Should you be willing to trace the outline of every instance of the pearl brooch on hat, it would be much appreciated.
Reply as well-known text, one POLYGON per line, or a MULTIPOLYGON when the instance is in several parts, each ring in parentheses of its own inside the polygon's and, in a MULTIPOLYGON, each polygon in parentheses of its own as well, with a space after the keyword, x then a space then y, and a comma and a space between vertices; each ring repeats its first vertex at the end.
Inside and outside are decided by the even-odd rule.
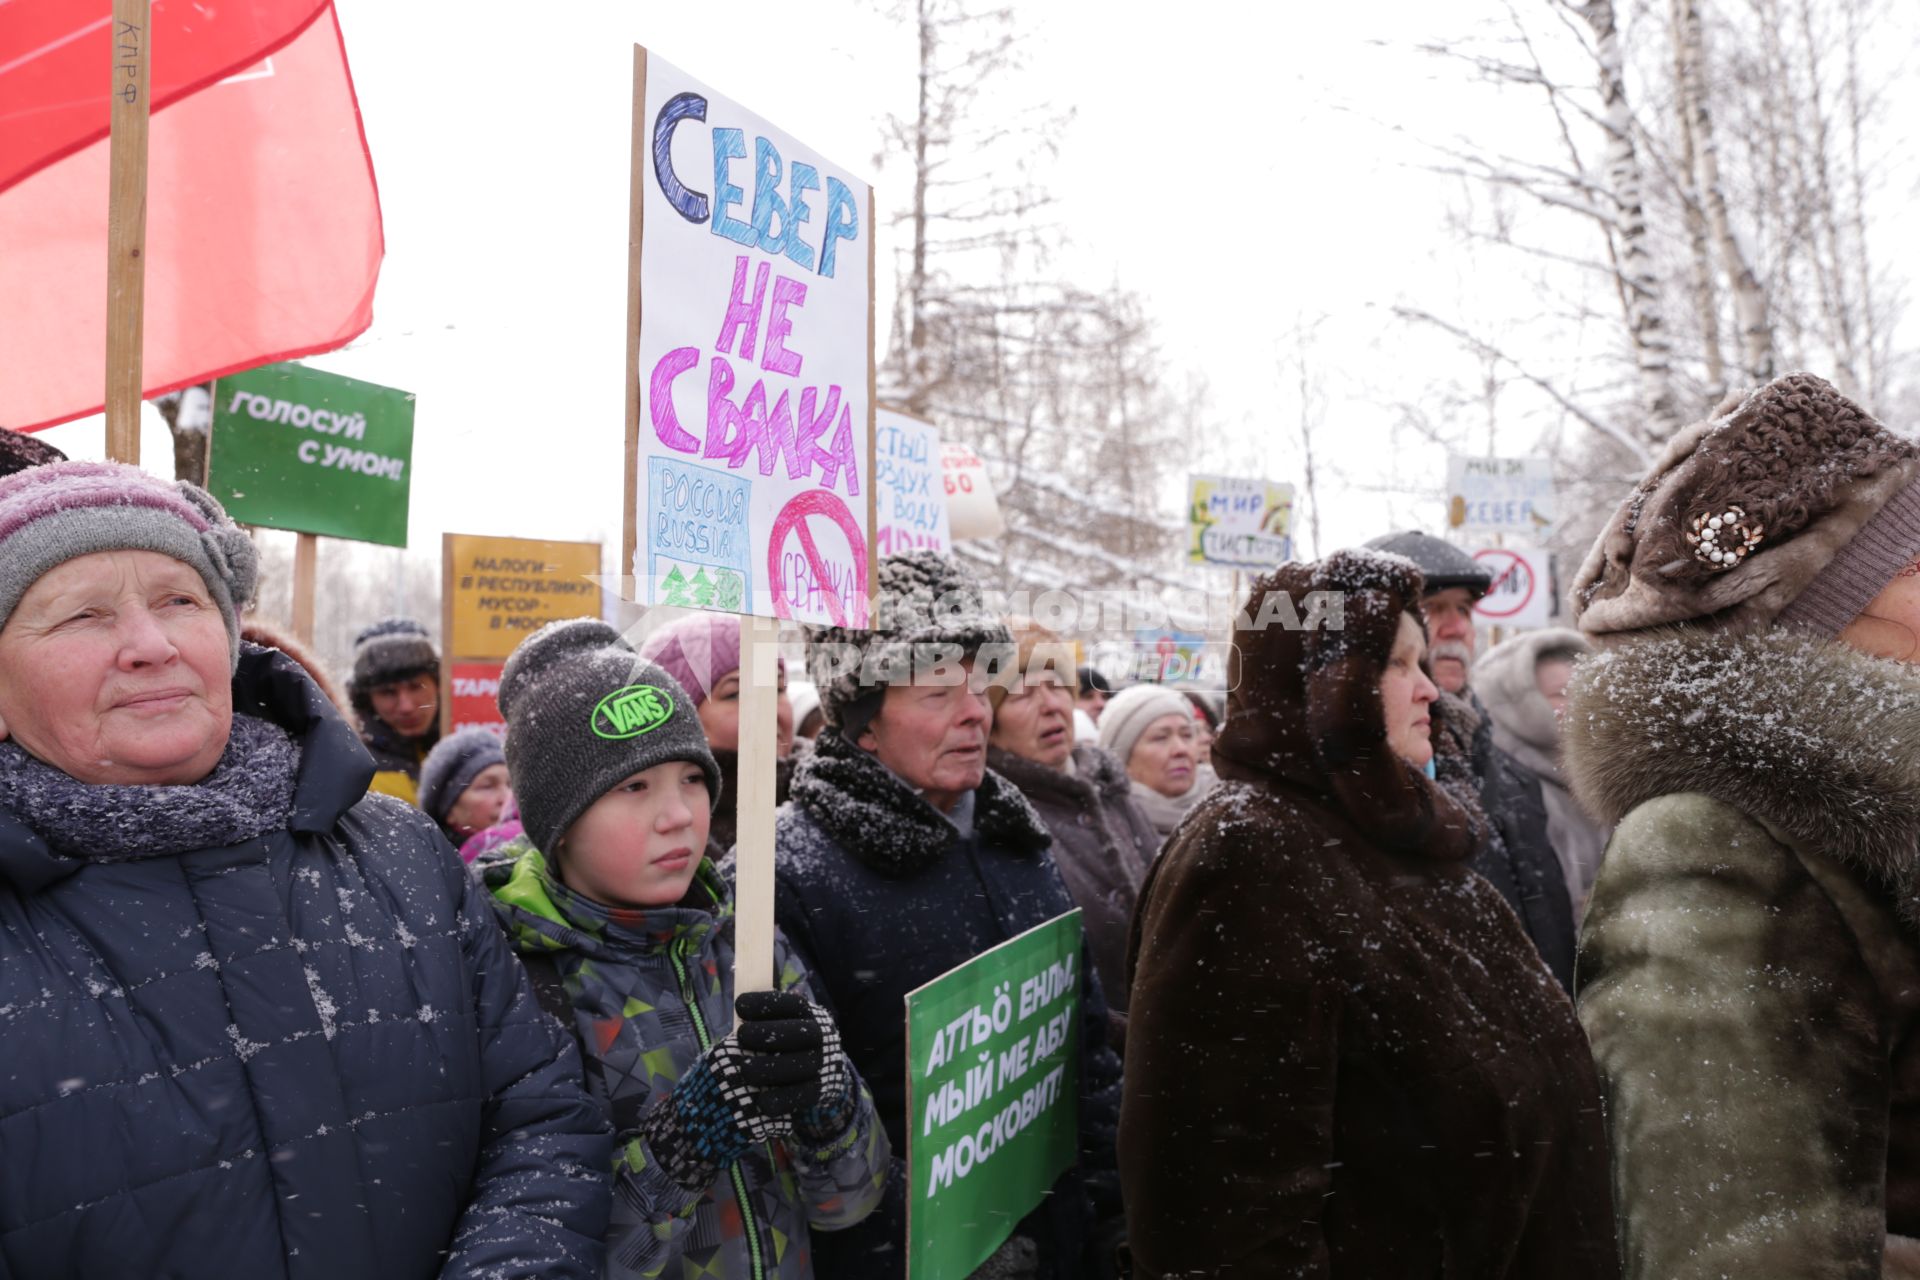
POLYGON ((1696 558, 1718 570, 1730 569, 1740 563, 1763 542, 1764 526, 1746 524, 1743 508, 1731 506, 1720 512, 1704 512, 1695 516, 1691 523, 1691 532, 1684 535, 1696 558))

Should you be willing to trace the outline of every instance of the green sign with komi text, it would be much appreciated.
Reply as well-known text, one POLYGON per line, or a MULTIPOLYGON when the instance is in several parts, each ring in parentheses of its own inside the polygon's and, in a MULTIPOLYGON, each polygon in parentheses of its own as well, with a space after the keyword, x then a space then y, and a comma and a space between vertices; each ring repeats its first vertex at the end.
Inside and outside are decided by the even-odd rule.
POLYGON ((208 487, 233 518, 244 523, 403 547, 407 543, 414 394, 284 362, 222 377, 215 384, 208 487))
POLYGON ((964 1280, 1004 1241, 1076 1159, 1083 926, 1077 909, 1000 945, 907 995, 909 1172, 908 1280, 964 1280))

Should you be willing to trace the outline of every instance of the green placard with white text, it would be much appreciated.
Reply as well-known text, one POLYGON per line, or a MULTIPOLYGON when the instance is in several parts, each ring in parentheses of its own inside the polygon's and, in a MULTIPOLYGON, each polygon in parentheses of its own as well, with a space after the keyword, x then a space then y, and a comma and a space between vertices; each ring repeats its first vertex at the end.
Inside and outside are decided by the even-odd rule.
POLYGON ((1083 924, 1077 909, 1006 942, 908 994, 908 1280, 964 1280, 1005 1240, 1076 1159, 1083 924))
POLYGON ((415 397, 410 393, 285 362, 222 377, 215 385, 208 488, 233 518, 243 523, 402 547, 406 547, 415 397))

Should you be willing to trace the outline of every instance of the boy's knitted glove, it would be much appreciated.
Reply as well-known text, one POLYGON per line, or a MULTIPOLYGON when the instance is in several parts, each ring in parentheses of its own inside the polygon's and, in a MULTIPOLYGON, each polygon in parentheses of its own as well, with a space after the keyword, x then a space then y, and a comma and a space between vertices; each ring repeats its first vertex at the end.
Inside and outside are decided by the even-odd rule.
POLYGON ((690 1190, 708 1186, 750 1148, 775 1137, 797 1132, 805 1142, 820 1146, 843 1133, 854 1115, 853 1073, 841 1049, 838 1032, 825 1010, 795 993, 754 992, 736 999, 737 1026, 683 1075, 669 1096, 640 1122, 648 1148, 676 1183, 690 1190))
POLYGON ((715 1044, 681 1077, 671 1093, 642 1119, 640 1128, 649 1150, 675 1183, 692 1191, 709 1186, 749 1148, 792 1129, 791 1119, 768 1115, 758 1104, 749 1077, 753 1058, 731 1034, 715 1044))
POLYGON ((739 1021, 736 1031, 741 1046, 754 1054, 759 1077, 769 1083, 756 1091, 756 1099, 764 1113, 791 1118, 794 1134, 810 1146, 826 1145, 843 1133, 854 1118, 857 1099, 852 1068, 843 1051, 837 1027, 825 1009, 795 992, 757 992, 740 995, 735 1006, 739 1021))

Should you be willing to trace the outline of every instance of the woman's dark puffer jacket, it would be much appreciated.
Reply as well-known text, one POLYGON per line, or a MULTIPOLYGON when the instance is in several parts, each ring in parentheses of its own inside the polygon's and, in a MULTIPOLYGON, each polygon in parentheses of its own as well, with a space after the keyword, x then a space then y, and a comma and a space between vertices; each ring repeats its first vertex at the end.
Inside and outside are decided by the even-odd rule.
MULTIPOLYGON (((791 801, 779 813, 776 829, 776 911, 781 930, 810 972, 810 986, 833 1010, 848 1053, 870 1088, 896 1157, 883 1202, 865 1222, 815 1240, 816 1274, 836 1280, 896 1280, 906 1274, 908 1150, 905 995, 977 955, 1075 907, 1048 852, 1049 834, 1016 788, 989 770, 976 792, 972 828, 964 835, 876 759, 829 729, 796 772, 791 801)), ((1096 1266, 1111 1255, 1104 1238, 1120 1225, 1113 1144, 1120 1064, 1105 1044, 1106 1006, 1092 964, 1082 968, 1080 1162, 1016 1231, 1039 1248, 1038 1275, 1049 1280, 1075 1280, 1091 1273, 1082 1260, 1091 1252, 1096 1266)))
POLYGON ((609 1205, 610 1135, 584 1089, 572 1040, 540 1010, 482 892, 424 815, 366 790, 374 765, 350 728, 289 658, 248 646, 234 681, 235 710, 280 725, 303 752, 287 826, 233 846, 117 861, 60 855, 5 808, 0 814, 0 1277, 598 1276, 609 1205))

